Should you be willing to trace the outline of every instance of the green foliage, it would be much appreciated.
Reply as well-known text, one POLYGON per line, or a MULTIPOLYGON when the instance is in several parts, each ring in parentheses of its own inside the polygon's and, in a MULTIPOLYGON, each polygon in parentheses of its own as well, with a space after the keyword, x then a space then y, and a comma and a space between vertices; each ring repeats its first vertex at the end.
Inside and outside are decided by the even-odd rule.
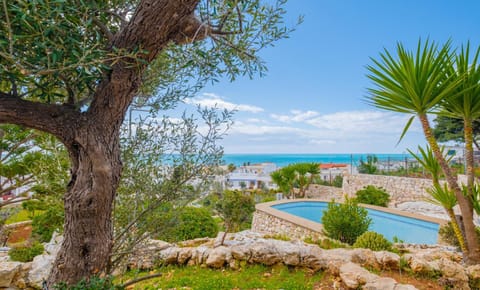
POLYGON ((34 257, 43 253, 44 249, 43 245, 36 241, 29 246, 12 248, 8 253, 10 257, 13 261, 25 262, 29 262, 33 260, 34 257))
POLYGON ((17 188, 23 188, 34 192, 47 193, 63 193, 68 180, 68 169, 69 165, 68 156, 63 146, 60 142, 50 135, 33 130, 26 129, 22 127, 13 125, 0 125, 0 175, 9 181, 8 186, 3 186, 0 190, 0 196, 17 188))
POLYGON ((325 233, 329 237, 351 245, 356 241, 357 237, 367 231, 371 222, 371 218, 369 218, 367 210, 358 206, 355 199, 346 198, 344 203, 336 203, 333 201, 328 204, 327 209, 323 214, 321 221, 323 225, 325 233))
MULTIPOLYGON (((464 127, 463 120, 458 118, 454 118, 440 115, 434 119, 434 124, 433 133, 436 139, 440 142, 444 142, 453 141, 463 143, 464 141, 464 127)), ((476 140, 480 134, 480 120, 473 120, 473 135, 476 140)))
POLYGON ((218 213, 224 220, 225 225, 225 229, 230 232, 234 232, 249 228, 252 220, 252 215, 255 210, 255 203, 252 197, 240 191, 233 190, 235 191, 226 190, 221 197, 215 207, 215 208, 218 213))
MULTIPOLYGON (((448 244, 456 247, 460 247, 460 244, 454 230, 450 221, 449 222, 441 227, 440 227, 439 231, 439 235, 442 241, 446 242, 448 244)), ((480 241, 480 227, 475 227, 477 239, 480 241)))
POLYGON ((367 162, 363 161, 363 157, 361 160, 360 158, 360 163, 357 169, 359 173, 370 174, 374 174, 377 172, 377 168, 376 165, 378 161, 378 157, 375 155, 367 155, 367 162))
POLYGON ((125 288, 117 285, 114 285, 112 277, 101 278, 97 276, 93 276, 88 279, 83 279, 74 285, 70 285, 70 286, 63 282, 58 284, 54 285, 53 289, 58 290, 121 290, 125 288))
POLYGON ((294 194, 293 191, 294 188, 298 189, 298 197, 304 197, 306 191, 315 178, 320 172, 319 165, 321 164, 315 163, 297 163, 288 165, 276 171, 271 173, 271 177, 273 181, 277 184, 281 191, 287 195, 294 194))
POLYGON ((345 248, 349 248, 351 246, 349 245, 341 242, 337 240, 327 238, 316 240, 315 240, 310 237, 308 237, 304 239, 304 243, 314 244, 318 245, 320 248, 325 249, 345 248))
POLYGON ((392 246, 391 242, 390 242, 382 235, 378 233, 370 231, 364 233, 358 237, 353 245, 354 248, 363 248, 370 249, 374 251, 390 251, 392 246))
POLYGON ((159 234, 156 238, 170 242, 175 242, 187 240, 204 237, 215 237, 218 232, 218 227, 216 221, 211 215, 209 211, 203 208, 189 207, 175 208, 167 207, 167 210, 162 214, 157 217, 162 221, 155 223, 159 226, 163 226, 159 234))
POLYGON ((376 187, 372 185, 369 185, 356 192, 356 199, 358 203, 370 204, 373 205, 385 207, 387 206, 390 199, 390 198, 389 194, 384 190, 386 189, 376 187))
MULTIPOLYGON (((434 186, 439 186, 439 180, 442 175, 442 170, 439 162, 435 156, 433 151, 430 146, 427 145, 425 149, 420 146, 418 146, 419 155, 414 154, 411 150, 407 150, 420 164, 424 169, 428 171, 431 175, 434 186)), ((448 156, 444 146, 440 150, 441 154, 447 162, 450 162, 453 156, 448 156)))
POLYGON ((343 184, 343 176, 339 175, 337 175, 333 180, 331 185, 335 187, 342 188, 343 184))
POLYGON ((32 233, 39 241, 44 242, 49 242, 51 239, 54 231, 63 232, 64 214, 63 205, 56 203, 58 204, 50 204, 48 209, 39 215, 34 216, 32 220, 32 233))

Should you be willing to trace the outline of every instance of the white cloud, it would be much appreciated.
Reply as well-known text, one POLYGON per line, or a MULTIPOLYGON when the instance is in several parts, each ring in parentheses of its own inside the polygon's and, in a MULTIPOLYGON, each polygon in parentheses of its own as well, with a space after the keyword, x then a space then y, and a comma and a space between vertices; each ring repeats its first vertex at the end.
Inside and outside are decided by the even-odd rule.
POLYGON ((209 108, 215 107, 221 109, 233 110, 254 113, 258 113, 264 111, 264 109, 257 106, 250 105, 246 104, 237 104, 226 101, 220 96, 212 93, 203 93, 202 95, 194 98, 187 98, 184 102, 188 104, 199 105, 203 107, 211 107, 209 108))
POLYGON ((291 111, 292 115, 283 115, 271 114, 270 117, 278 121, 287 123, 298 122, 302 122, 313 117, 315 117, 319 115, 319 113, 314 111, 304 111, 306 112, 299 110, 293 110, 291 111))
POLYGON ((235 121, 230 130, 228 134, 234 134, 257 135, 266 135, 289 134, 295 134, 301 133, 302 129, 293 127, 278 126, 268 125, 260 125, 252 123, 248 123, 240 121, 235 121))
POLYGON ((320 116, 307 120, 306 123, 320 129, 330 130, 338 132, 363 132, 390 133, 394 132, 397 133, 401 131, 407 122, 408 116, 386 112, 372 111, 352 111, 350 112, 339 112, 320 116))
POLYGON ((298 153, 305 152, 329 152, 334 153, 345 152, 349 153, 362 152, 392 152, 405 151, 405 148, 414 148, 423 141, 419 122, 415 121, 402 142, 396 146, 402 131, 409 118, 407 115, 388 112, 374 111, 347 111, 321 115, 322 114, 312 111, 293 110, 288 114, 274 114, 264 119, 259 118, 236 119, 226 138, 226 150, 230 152, 294 152, 298 153))

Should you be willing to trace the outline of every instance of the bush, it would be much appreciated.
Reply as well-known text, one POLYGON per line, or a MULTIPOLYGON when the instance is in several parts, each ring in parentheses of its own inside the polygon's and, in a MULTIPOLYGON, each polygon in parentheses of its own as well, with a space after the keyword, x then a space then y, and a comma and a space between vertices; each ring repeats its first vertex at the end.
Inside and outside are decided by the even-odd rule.
MULTIPOLYGON (((439 228, 439 233, 441 240, 442 240, 448 244, 456 247, 460 247, 460 245, 453 229, 451 222, 449 222, 443 226, 439 228)), ((477 238, 480 243, 480 228, 476 226, 476 230, 477 238)))
POLYGON ((386 207, 388 205, 390 198, 389 194, 382 188, 379 188, 372 185, 369 185, 356 192, 356 198, 359 203, 369 204, 373 205, 386 207))
POLYGON ((357 237, 367 231, 371 222, 371 218, 369 218, 367 210, 358 206, 357 201, 353 199, 346 198, 345 203, 338 204, 332 201, 328 204, 327 209, 324 213, 321 220, 324 228, 325 234, 329 237, 351 245, 356 241, 357 237))
POLYGON ((204 237, 215 237, 218 232, 218 227, 216 222, 208 210, 203 208, 189 207, 183 207, 185 208, 174 209, 170 210, 166 216, 162 226, 165 227, 164 228, 158 238, 169 242, 174 242, 187 240, 204 237))
POLYGON ((29 262, 33 260, 34 257, 43 253, 44 249, 43 245, 36 241, 30 246, 12 248, 8 253, 10 257, 13 261, 25 262, 29 262))
POLYGON ((355 242, 353 246, 355 248, 363 248, 370 249, 374 251, 383 251, 381 250, 387 251, 391 250, 391 248, 392 244, 382 235, 378 233, 370 231, 368 231, 359 236, 355 242))
POLYGON ((250 228, 252 217, 252 215, 255 210, 255 203, 253 199, 250 195, 247 195, 240 191, 234 191, 226 190, 223 194, 222 198, 220 199, 215 208, 220 216, 224 219, 225 225, 226 230, 230 232, 236 232, 245 229, 250 228))
POLYGON ((64 215, 63 206, 52 206, 43 213, 37 216, 34 216, 32 220, 32 232, 37 239, 42 242, 50 242, 51 238, 54 231, 63 231, 64 215))

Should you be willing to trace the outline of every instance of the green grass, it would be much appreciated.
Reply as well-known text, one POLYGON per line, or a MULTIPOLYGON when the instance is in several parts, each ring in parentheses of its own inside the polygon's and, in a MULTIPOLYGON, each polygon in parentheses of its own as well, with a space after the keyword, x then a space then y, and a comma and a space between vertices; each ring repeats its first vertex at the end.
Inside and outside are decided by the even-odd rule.
MULTIPOLYGON (((135 289, 197 289, 201 290, 232 289, 312 289, 315 283, 322 280, 323 273, 310 274, 306 271, 299 269, 290 269, 286 266, 281 265, 272 267, 260 265, 250 265, 236 271, 229 269, 217 270, 195 266, 182 267, 176 266, 168 266, 157 270, 163 273, 161 277, 148 280, 135 284, 135 289)), ((116 279, 115 284, 121 284, 131 279, 141 277, 150 273, 140 273, 130 272, 123 276, 116 279)))
MULTIPOLYGON (((24 209, 22 209, 15 214, 10 217, 6 220, 6 224, 11 224, 24 221, 31 220, 30 212, 24 209)), ((35 217, 37 215, 39 215, 45 211, 40 210, 36 210, 34 213, 35 217)))

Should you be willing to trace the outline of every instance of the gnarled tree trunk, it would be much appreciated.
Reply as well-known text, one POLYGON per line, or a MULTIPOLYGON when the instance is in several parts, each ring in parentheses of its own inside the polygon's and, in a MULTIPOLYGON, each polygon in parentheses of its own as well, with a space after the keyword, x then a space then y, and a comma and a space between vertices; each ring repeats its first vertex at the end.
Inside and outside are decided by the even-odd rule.
POLYGON ((63 244, 49 278, 48 284, 52 285, 58 281, 64 281, 70 284, 96 273, 100 273, 107 265, 113 244, 112 208, 116 190, 118 186, 122 167, 120 159, 118 120, 115 124, 104 124, 104 127, 92 126, 84 126, 77 129, 75 140, 67 145, 72 163, 72 175, 68 190, 64 197, 65 214, 64 237, 63 244))

